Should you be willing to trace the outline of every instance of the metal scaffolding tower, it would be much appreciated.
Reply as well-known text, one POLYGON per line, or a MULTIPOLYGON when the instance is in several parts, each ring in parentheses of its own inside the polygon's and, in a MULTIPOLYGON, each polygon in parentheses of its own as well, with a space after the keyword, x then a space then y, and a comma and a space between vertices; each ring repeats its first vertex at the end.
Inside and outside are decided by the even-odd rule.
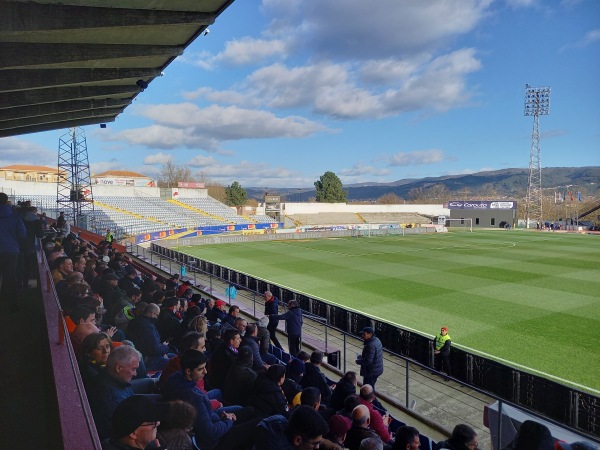
POLYGON ((69 223, 81 228, 95 230, 95 216, 87 147, 84 129, 79 127, 69 128, 69 132, 59 138, 58 161, 59 180, 57 186, 57 207, 59 211, 63 211, 69 223))
POLYGON ((542 184, 542 178, 540 150, 539 115, 549 115, 550 95, 551 88, 547 87, 532 87, 526 83, 525 96, 525 103, 524 116, 533 116, 534 120, 533 124, 532 139, 530 154, 529 171, 526 204, 526 228, 529 228, 530 219, 537 221, 539 226, 543 227, 543 214, 542 203, 543 199, 542 184))

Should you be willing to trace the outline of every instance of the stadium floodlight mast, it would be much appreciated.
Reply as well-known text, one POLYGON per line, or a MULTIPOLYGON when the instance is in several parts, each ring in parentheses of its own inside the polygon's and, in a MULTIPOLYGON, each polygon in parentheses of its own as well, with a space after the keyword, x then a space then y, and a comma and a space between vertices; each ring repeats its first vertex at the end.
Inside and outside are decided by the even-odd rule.
POLYGON ((58 163, 57 202, 57 211, 64 212, 68 221, 75 226, 91 230, 95 228, 95 221, 94 204, 86 139, 83 128, 73 126, 69 131, 59 138, 58 163))
POLYGON ((526 204, 526 228, 529 228, 529 224, 530 218, 535 219, 541 228, 543 225, 543 216, 542 203, 543 199, 540 148, 539 115, 549 115, 550 99, 551 87, 533 87, 527 84, 525 90, 524 116, 533 116, 534 120, 533 124, 532 139, 530 155, 528 182, 526 204))

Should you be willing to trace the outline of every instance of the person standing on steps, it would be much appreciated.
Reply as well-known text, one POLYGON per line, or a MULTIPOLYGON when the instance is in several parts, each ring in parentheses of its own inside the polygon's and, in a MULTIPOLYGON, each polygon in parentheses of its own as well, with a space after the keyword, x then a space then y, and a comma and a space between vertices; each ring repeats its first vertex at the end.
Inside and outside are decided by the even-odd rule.
MULTIPOLYGON (((434 340, 434 357, 435 367, 438 372, 445 372, 448 377, 452 377, 452 373, 450 360, 451 342, 451 338, 448 332, 448 328, 444 326, 434 340)), ((447 377, 444 381, 448 381, 447 377)))
POLYGON ((279 321, 276 317, 279 312, 279 299, 273 295, 269 290, 264 293, 265 303, 265 308, 264 312, 265 316, 274 316, 269 318, 269 322, 267 328, 270 334, 270 339, 275 347, 282 349, 282 347, 276 336, 276 332, 279 321))

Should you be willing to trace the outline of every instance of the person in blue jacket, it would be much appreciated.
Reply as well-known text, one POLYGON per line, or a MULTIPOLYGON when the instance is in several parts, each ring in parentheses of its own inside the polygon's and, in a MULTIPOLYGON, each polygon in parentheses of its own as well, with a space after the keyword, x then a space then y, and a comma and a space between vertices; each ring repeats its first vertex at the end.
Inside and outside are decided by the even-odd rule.
POLYGON ((363 385, 368 384, 372 386, 374 391, 376 382, 379 376, 383 374, 384 369, 383 356, 383 349, 381 341, 375 336, 373 327, 367 326, 360 331, 364 344, 362 353, 356 361, 357 364, 361 367, 360 371, 360 375, 363 376, 363 385))
POLYGON ((279 313, 279 299, 275 296, 269 291, 264 292, 265 303, 265 307, 264 312, 265 316, 269 316, 269 321, 267 327, 270 335, 270 339, 274 346, 281 349, 282 347, 276 336, 277 325, 278 325, 279 320, 270 317, 279 313))
POLYGON ((271 321, 271 319, 279 321, 281 320, 285 320, 287 325, 288 340, 289 352, 291 356, 295 357, 300 350, 301 338, 303 322, 303 317, 301 308, 296 300, 290 300, 288 303, 288 311, 282 315, 269 316, 271 321))
POLYGON ((196 350, 191 349, 184 352, 180 357, 181 371, 173 373, 168 379, 163 389, 163 397, 167 400, 182 400, 191 404, 196 410, 197 414, 193 426, 197 444, 202 450, 240 448, 251 448, 253 444, 252 439, 252 431, 263 417, 257 415, 254 408, 238 408, 235 413, 227 412, 221 408, 216 410, 212 410, 208 395, 197 387, 197 381, 203 379, 206 374, 206 368, 207 358, 205 354, 196 350))
POLYGON ((0 298, 8 300, 10 312, 14 312, 18 310, 18 299, 17 270, 20 250, 19 241, 25 239, 26 235, 26 230, 23 222, 20 216, 15 213, 8 201, 8 197, 6 193, 0 191, 0 278, 2 279, 0 289, 0 298))

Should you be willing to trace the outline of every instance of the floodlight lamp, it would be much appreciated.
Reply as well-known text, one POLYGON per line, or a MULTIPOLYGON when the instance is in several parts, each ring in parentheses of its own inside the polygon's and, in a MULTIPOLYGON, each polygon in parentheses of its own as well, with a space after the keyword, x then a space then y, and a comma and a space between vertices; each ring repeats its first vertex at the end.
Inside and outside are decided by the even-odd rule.
POLYGON ((551 91, 549 87, 532 87, 526 83, 525 108, 524 116, 532 116, 545 115, 549 114, 550 91, 551 91))

